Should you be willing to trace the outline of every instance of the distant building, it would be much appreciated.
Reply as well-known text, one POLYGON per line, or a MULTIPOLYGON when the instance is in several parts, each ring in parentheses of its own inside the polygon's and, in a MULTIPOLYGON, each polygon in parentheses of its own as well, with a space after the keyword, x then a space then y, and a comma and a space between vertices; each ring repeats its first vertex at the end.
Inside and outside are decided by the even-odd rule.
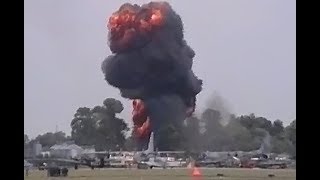
POLYGON ((95 151, 95 147, 93 146, 81 146, 83 149, 82 153, 86 154, 87 153, 94 153, 95 151))
POLYGON ((25 146, 24 149, 24 158, 29 158, 33 157, 32 152, 32 148, 29 146, 25 146))
POLYGON ((83 150, 81 154, 86 156, 90 158, 94 158, 95 156, 95 154, 93 154, 97 151, 95 151, 95 147, 93 146, 82 146, 83 150))
POLYGON ((42 151, 41 153, 41 157, 46 158, 52 157, 51 156, 50 151, 42 151))
POLYGON ((42 145, 38 142, 37 142, 33 144, 33 150, 32 148, 33 155, 34 157, 40 155, 42 151, 42 145))
POLYGON ((26 145, 25 144, 24 151, 24 157, 27 158, 33 158, 41 154, 42 150, 42 145, 38 142, 34 142, 34 143, 26 145))
POLYGON ((73 143, 75 142, 68 142, 61 144, 57 144, 51 147, 50 148, 50 154, 52 157, 63 158, 68 158, 68 159, 77 157, 78 156, 82 153, 83 149, 83 148, 75 144, 73 143))

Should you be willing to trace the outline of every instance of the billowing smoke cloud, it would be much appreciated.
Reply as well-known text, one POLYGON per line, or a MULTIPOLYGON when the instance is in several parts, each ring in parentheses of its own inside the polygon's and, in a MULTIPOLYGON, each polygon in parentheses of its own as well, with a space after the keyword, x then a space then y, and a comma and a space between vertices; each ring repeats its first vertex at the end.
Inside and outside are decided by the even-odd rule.
POLYGON ((221 118, 221 124, 224 125, 228 124, 230 120, 232 113, 230 104, 227 101, 227 100, 222 97, 218 92, 214 92, 207 102, 206 106, 211 109, 213 109, 220 112, 221 118))
POLYGON ((141 6, 129 4, 124 4, 110 17, 108 25, 109 31, 109 45, 113 54, 105 59, 102 65, 102 69, 106 80, 112 86, 119 88, 122 96, 131 99, 142 99, 146 107, 146 112, 150 118, 152 131, 154 131, 156 139, 157 132, 166 121, 173 121, 180 120, 181 122, 194 111, 195 106, 196 96, 202 89, 202 81, 196 77, 192 70, 193 57, 195 53, 184 39, 183 30, 183 25, 180 17, 171 7, 167 2, 152 2, 141 6))
POLYGON ((262 141, 262 143, 260 147, 260 151, 263 153, 270 153, 271 151, 271 137, 268 131, 265 131, 265 135, 262 141))

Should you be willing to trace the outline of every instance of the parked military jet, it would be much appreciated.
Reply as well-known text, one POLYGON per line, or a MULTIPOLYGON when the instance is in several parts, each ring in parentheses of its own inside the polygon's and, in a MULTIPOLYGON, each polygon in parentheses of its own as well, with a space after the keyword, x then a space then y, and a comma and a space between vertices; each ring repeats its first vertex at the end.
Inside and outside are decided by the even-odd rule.
POLYGON ((148 147, 148 149, 144 151, 138 152, 135 153, 133 157, 134 161, 138 164, 138 168, 146 169, 150 168, 151 169, 154 167, 168 168, 179 167, 187 166, 187 163, 181 159, 177 160, 173 157, 168 154, 181 154, 185 152, 181 151, 154 151, 154 136, 153 131, 150 136, 148 147))

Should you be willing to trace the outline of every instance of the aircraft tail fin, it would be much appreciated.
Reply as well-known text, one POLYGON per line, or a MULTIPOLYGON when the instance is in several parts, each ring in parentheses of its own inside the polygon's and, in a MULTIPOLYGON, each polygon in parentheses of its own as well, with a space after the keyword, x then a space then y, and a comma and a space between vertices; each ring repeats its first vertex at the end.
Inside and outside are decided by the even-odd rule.
POLYGON ((147 148, 146 152, 151 153, 155 152, 154 151, 154 132, 151 132, 149 141, 148 146, 148 150, 147 148))

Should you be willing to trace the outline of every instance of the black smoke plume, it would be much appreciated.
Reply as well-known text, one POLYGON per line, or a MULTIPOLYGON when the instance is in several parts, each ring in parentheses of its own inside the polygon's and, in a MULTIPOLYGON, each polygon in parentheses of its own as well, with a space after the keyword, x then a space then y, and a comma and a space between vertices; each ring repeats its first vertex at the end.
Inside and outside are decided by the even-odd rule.
POLYGON ((111 85, 119 89, 123 97, 131 99, 142 99, 146 104, 147 112, 151 119, 152 129, 155 133, 155 146, 157 141, 157 131, 161 128, 162 124, 171 121, 177 121, 182 122, 188 115, 187 110, 191 108, 193 113, 195 106, 196 96, 202 89, 202 80, 198 79, 192 70, 192 64, 195 53, 184 39, 183 30, 183 24, 181 18, 171 7, 167 2, 152 2, 141 6, 129 4, 128 3, 121 6, 118 11, 113 14, 109 20, 109 45, 113 54, 106 58, 102 64, 102 70, 105 76, 106 81, 111 85))

